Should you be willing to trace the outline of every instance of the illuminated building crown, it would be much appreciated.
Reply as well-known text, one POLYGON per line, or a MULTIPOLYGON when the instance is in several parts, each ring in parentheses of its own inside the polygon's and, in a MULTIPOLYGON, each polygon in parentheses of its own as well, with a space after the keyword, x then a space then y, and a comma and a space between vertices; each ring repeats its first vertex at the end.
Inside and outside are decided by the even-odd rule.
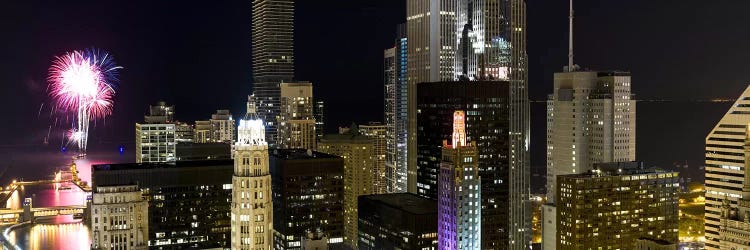
POLYGON ((265 140, 265 128, 261 119, 241 119, 237 130, 238 134, 237 141, 234 145, 255 145, 260 146, 267 145, 267 142, 265 140))

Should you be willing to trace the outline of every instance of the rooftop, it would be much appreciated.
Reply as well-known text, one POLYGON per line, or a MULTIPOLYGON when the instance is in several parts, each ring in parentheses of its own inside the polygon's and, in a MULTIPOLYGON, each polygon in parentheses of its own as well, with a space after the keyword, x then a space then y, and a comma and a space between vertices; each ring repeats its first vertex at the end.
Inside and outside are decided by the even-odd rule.
POLYGON ((303 149, 274 149, 270 155, 276 158, 282 159, 295 160, 309 159, 322 158, 340 158, 337 156, 333 155, 315 151, 303 149))
POLYGON ((378 202, 391 207, 413 214, 436 214, 438 211, 437 201, 418 196, 418 195, 410 193, 394 193, 392 194, 388 194, 370 195, 360 196, 360 199, 365 199, 378 202))
POLYGON ((231 160, 201 160, 199 161, 180 161, 173 163, 128 163, 108 164, 104 164, 92 165, 92 171, 119 171, 123 170, 144 169, 171 168, 178 168, 201 167, 217 166, 222 165, 233 165, 235 161, 231 160))

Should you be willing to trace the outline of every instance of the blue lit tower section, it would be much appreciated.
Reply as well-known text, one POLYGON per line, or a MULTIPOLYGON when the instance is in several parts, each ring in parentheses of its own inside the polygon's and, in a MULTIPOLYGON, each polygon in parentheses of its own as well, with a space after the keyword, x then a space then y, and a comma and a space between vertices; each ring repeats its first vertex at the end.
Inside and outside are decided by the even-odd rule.
POLYGON ((407 42, 405 24, 400 24, 398 28, 397 38, 395 42, 395 46, 384 51, 384 57, 385 111, 384 109, 386 128, 386 185, 388 193, 396 193, 407 192, 407 142, 408 136, 407 129, 408 123, 407 94, 407 42))
POLYGON ((481 181, 478 171, 478 153, 475 141, 467 145, 465 127, 465 115, 463 111, 454 111, 453 129, 451 145, 447 141, 443 141, 442 162, 440 166, 438 193, 438 249, 467 249, 481 249, 481 181))

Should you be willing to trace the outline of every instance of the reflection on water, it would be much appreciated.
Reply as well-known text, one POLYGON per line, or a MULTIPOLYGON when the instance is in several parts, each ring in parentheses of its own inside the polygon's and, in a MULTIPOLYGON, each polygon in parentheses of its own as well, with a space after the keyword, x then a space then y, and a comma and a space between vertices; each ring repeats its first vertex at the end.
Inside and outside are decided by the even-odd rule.
POLYGON ((90 246, 90 239, 88 229, 80 220, 75 220, 70 216, 59 216, 55 217, 40 219, 37 223, 30 226, 21 227, 14 230, 9 233, 9 241, 22 249, 88 249, 90 246))

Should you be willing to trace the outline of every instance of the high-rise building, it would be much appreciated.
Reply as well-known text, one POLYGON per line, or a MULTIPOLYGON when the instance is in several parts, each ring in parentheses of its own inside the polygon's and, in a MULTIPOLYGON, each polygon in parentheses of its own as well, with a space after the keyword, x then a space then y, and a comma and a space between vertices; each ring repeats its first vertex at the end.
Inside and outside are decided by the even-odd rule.
POLYGON ((471 82, 448 82, 420 83, 418 90, 418 105, 419 113, 416 118, 418 125, 418 170, 419 194, 433 199, 438 199, 439 176, 441 159, 443 140, 451 140, 454 110, 464 110, 466 117, 466 139, 477 143, 479 175, 482 179, 481 194, 481 222, 483 243, 490 244, 492 249, 509 249, 511 227, 520 223, 510 215, 515 206, 523 206, 524 201, 512 200, 513 193, 525 193, 528 189, 528 182, 522 183, 525 179, 514 179, 512 165, 514 161, 510 139, 512 112, 510 101, 510 83, 506 81, 475 81, 471 82))
MULTIPOLYGON (((721 212, 719 233, 720 249, 725 250, 729 250, 750 249, 750 171, 747 170, 750 168, 750 133, 747 133, 744 145, 744 164, 745 170, 742 191, 742 196, 738 201, 736 207, 732 207, 728 196, 723 199, 721 212)), ((750 126, 747 130, 750 131, 750 126)))
POLYGON ((316 139, 313 94, 313 87, 311 82, 297 82, 295 83, 282 83, 281 88, 280 105, 281 105, 278 123, 278 148, 289 149, 301 148, 302 149, 316 149, 316 139))
POLYGON ((608 72, 579 71, 573 72, 554 73, 554 93, 548 98, 547 131, 547 200, 552 203, 556 202, 555 189, 555 176, 560 175, 582 173, 592 169, 594 164, 610 162, 626 162, 635 160, 635 149, 636 103, 631 97, 631 77, 629 72, 608 72))
POLYGON ((193 143, 194 137, 194 125, 182 122, 175 122, 175 140, 177 144, 188 143, 193 143))
POLYGON ((317 100, 319 101, 315 101, 314 114, 315 122, 316 140, 320 140, 323 136, 325 133, 325 124, 324 120, 325 116, 325 102, 322 100, 317 100))
POLYGON ((438 203, 434 200, 421 197, 411 193, 391 193, 393 194, 366 195, 358 197, 361 208, 358 213, 358 219, 359 249, 369 250, 388 249, 438 249, 437 223, 438 217, 438 203))
POLYGON ((440 166, 438 189, 438 249, 481 249, 481 180, 478 170, 478 152, 475 142, 467 143, 465 127, 465 113, 461 111, 454 111, 452 143, 443 142, 442 162, 440 166))
POLYGON ((343 242, 344 224, 343 209, 344 183, 344 159, 336 156, 303 149, 276 149, 270 154, 270 167, 272 178, 272 186, 274 214, 274 249, 301 249, 309 235, 316 236, 332 247, 341 246, 343 242))
POLYGON ((211 160, 207 161, 178 161, 174 163, 135 163, 92 165, 92 189, 116 185, 129 185, 137 183, 149 201, 148 212, 148 245, 151 249, 230 248, 230 210, 232 198, 232 186, 233 160, 211 160))
MULTIPOLYGON (((510 206, 507 216, 507 230, 497 230, 483 231, 483 248, 504 248, 507 243, 507 249, 525 249, 531 242, 531 224, 529 183, 530 173, 528 149, 530 140, 527 58, 526 49, 526 0, 475 1, 443 0, 408 0, 407 5, 407 17, 408 61, 407 65, 408 99, 408 117, 417 117, 417 88, 421 83, 465 79, 495 79, 510 81, 509 107, 510 111, 508 137, 509 154, 508 180, 512 180, 510 186, 514 191, 509 193, 510 206)), ((417 120, 408 119, 408 144, 407 148, 408 170, 408 191, 418 193, 418 167, 420 163, 417 158, 417 120)), ((493 221, 500 220, 496 217, 488 218, 483 214, 483 219, 493 221)))
POLYGON ((155 105, 150 106, 148 114, 144 116, 145 124, 135 123, 136 159, 136 163, 147 162, 174 162, 176 158, 176 124, 173 122, 174 106, 167 106, 164 102, 160 102, 155 105))
POLYGON ((212 132, 211 134, 212 129, 211 122, 208 120, 197 120, 199 121, 195 121, 194 136, 194 142, 197 143, 209 143, 213 142, 212 139, 212 132))
POLYGON ((91 249, 122 249, 127 250, 148 249, 149 245, 148 202, 137 185, 125 185, 121 186, 98 186, 94 190, 90 207, 91 215, 90 221, 91 245, 91 249))
POLYGON ((635 162, 609 163, 599 164, 590 172, 567 175, 558 175, 557 202, 557 249, 634 249, 638 239, 642 237, 674 243, 678 242, 678 195, 680 191, 678 173, 653 169, 645 169, 635 162))
POLYGON ((386 140, 387 126, 379 122, 371 122, 366 125, 358 125, 359 133, 360 133, 372 139, 374 150, 374 161, 373 172, 375 175, 374 180, 374 193, 377 194, 388 193, 385 161, 386 163, 386 140))
POLYGON ((232 178, 231 230, 232 234, 231 241, 232 249, 262 249, 267 250, 273 248, 273 209, 271 187, 271 177, 269 167, 269 160, 268 145, 265 140, 265 129, 260 119, 241 119, 238 129, 238 138, 233 147, 234 171, 232 178))
POLYGON ((235 134, 236 126, 235 121, 232 116, 229 110, 217 110, 216 113, 211 115, 211 119, 209 120, 211 127, 210 133, 211 137, 210 141, 215 142, 232 143, 235 139, 235 134))
POLYGON ((407 95, 407 49, 406 24, 400 24, 397 29, 397 36, 394 47, 384 51, 384 79, 385 101, 384 105, 385 123, 387 127, 386 158, 386 186, 388 192, 407 192, 407 128, 408 124, 407 95))
POLYGON ((721 225, 721 217, 725 199, 729 201, 729 208, 734 209, 738 207, 739 201, 743 196, 743 185, 744 177, 747 171, 744 159, 745 154, 744 147, 748 126, 750 122, 750 86, 748 86, 713 129, 706 137, 706 155, 705 182, 706 186, 705 223, 706 249, 713 250, 722 249, 720 233, 721 225))
POLYGON ((556 203, 556 176, 570 174, 584 173, 593 169, 594 164, 612 162, 627 162, 635 160, 636 122, 636 102, 631 97, 631 75, 627 72, 568 71, 554 74, 554 92, 548 97, 547 106, 547 202, 544 206, 543 243, 547 249, 553 249, 557 239, 555 215, 556 203))
POLYGON ((344 158, 344 243, 350 247, 357 249, 357 212, 358 210, 357 197, 364 195, 375 194, 375 173, 373 170, 375 158, 374 144, 372 139, 367 136, 360 134, 356 125, 353 125, 351 129, 346 133, 342 134, 333 134, 325 135, 318 144, 318 150, 321 152, 338 156, 344 158))
POLYGON ((257 105, 257 113, 265 123, 267 140, 271 148, 276 147, 277 130, 281 90, 280 83, 285 82, 292 82, 294 75, 294 51, 293 47, 294 35, 294 0, 253 0, 252 30, 253 90, 257 105))

